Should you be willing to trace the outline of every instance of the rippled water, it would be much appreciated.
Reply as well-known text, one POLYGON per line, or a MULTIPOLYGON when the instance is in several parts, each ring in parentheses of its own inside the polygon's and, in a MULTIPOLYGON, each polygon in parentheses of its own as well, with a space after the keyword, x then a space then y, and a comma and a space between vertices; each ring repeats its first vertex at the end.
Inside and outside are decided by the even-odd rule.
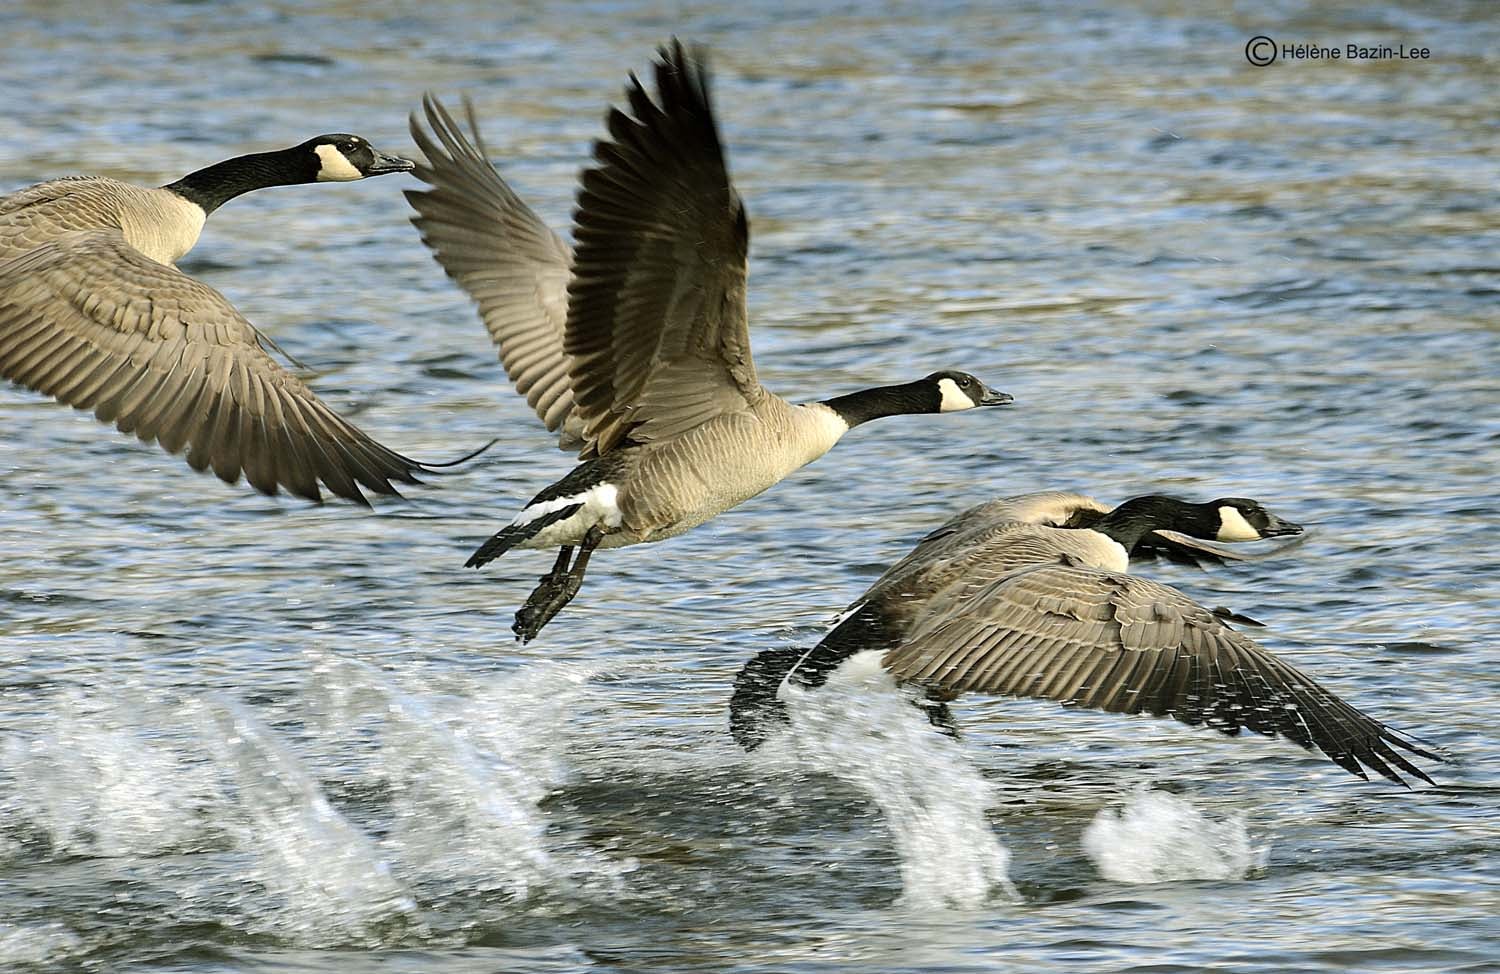
POLYGON ((223 209, 183 268, 225 291, 251 319, 318 372, 317 389, 389 444, 436 459, 501 436, 491 457, 371 511, 267 499, 188 473, 180 462, 22 391, 1 388, 0 968, 8 970, 349 971, 693 970, 1494 971, 1500 909, 1493 730, 1500 630, 1495 470, 1500 457, 1500 186, 1494 105, 1500 32, 1487 4, 1369 5, 1335 14, 1283 2, 1217 19, 1170 1, 1072 11, 929 5, 917 16, 852 3, 818 15, 757 3, 628 6, 465 3, 80 4, 19 1, 1 9, 0 190, 79 170, 161 183, 222 156, 345 129, 402 152, 405 116, 425 89, 473 94, 507 176, 558 225, 606 103, 672 32, 712 45, 730 161, 753 218, 752 309, 761 378, 804 399, 958 366, 1017 396, 1010 411, 882 421, 774 491, 677 541, 601 555, 584 594, 528 648, 510 642, 509 618, 550 556, 520 552, 477 574, 460 568, 471 547, 567 463, 507 386, 475 316, 406 224, 405 177, 259 193, 223 209), (762 647, 810 643, 837 610, 944 514, 988 495, 1076 487, 1113 500, 1152 489, 1255 496, 1318 532, 1293 558, 1209 574, 1164 567, 1153 574, 1269 623, 1264 639, 1382 718, 1450 750, 1435 790, 1362 783, 1288 745, 1018 702, 963 701, 961 742, 936 737, 899 697, 830 694, 795 711, 805 737, 745 758, 724 732, 731 675, 762 647), (1424 62, 1246 64, 1243 45, 1257 32, 1294 42, 1427 45, 1424 62))

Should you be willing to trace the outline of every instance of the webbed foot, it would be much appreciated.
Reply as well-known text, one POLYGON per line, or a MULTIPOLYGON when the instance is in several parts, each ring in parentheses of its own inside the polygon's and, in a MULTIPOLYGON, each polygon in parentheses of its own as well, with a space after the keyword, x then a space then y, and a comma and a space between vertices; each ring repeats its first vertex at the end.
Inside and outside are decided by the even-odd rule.
POLYGON ((519 641, 524 645, 534 638, 551 619, 576 596, 582 582, 581 574, 544 575, 539 584, 516 614, 512 629, 519 641))
POLYGON ((539 580, 539 584, 516 615, 512 628, 519 642, 526 645, 564 607, 575 597, 581 586, 591 554, 604 538, 604 530, 595 524, 586 533, 576 560, 569 568, 572 547, 563 547, 551 572, 539 580))

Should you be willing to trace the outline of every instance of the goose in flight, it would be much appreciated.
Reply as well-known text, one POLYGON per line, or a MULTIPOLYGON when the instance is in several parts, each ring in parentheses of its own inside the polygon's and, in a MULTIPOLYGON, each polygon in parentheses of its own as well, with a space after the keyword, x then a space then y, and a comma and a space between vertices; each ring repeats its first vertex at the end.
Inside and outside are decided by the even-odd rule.
POLYGON ((850 606, 837 626, 813 650, 769 650, 754 658, 738 675, 731 710, 731 731, 742 746, 754 750, 787 715, 779 691, 786 682, 809 688, 823 685, 836 670, 878 667, 899 683, 914 684, 931 700, 934 723, 952 726, 944 704, 965 692, 1046 699, 1072 706, 1126 714, 1148 713, 1237 735, 1243 728, 1320 750, 1340 767, 1364 779, 1367 767, 1400 784, 1406 774, 1430 783, 1432 779, 1400 752, 1441 761, 1420 744, 1357 709, 1174 588, 1128 573, 1129 556, 1158 531, 1176 531, 1196 539, 1236 542, 1299 534, 1302 529, 1245 498, 1224 498, 1200 505, 1158 495, 1133 498, 1082 528, 1062 528, 1006 517, 1007 512, 1034 517, 1058 495, 1033 495, 970 508, 933 532, 850 606))
POLYGON ((330 133, 283 150, 238 156, 197 171, 161 188, 147 188, 103 177, 64 177, 35 185, 0 199, 0 377, 85 411, 173 454, 186 448, 188 465, 234 484, 242 472, 253 488, 270 495, 281 489, 318 503, 321 484, 339 496, 367 505, 361 487, 380 494, 397 494, 392 482, 414 483, 423 465, 385 447, 338 415, 268 353, 269 342, 221 293, 181 272, 173 265, 195 245, 208 214, 238 195, 265 187, 314 182, 342 182, 413 169, 412 161, 379 153, 361 136, 330 133))
MULTIPOLYGON (((1191 508, 1194 524, 1181 524, 1182 530, 1160 528, 1150 531, 1135 544, 1128 556, 1131 564, 1159 560, 1200 567, 1278 556, 1306 539, 1307 535, 1297 526, 1281 521, 1254 501, 1226 497, 1220 504, 1229 509, 1223 512, 1208 504, 1191 508), (1270 550, 1263 547, 1245 549, 1243 542, 1282 536, 1293 539, 1270 550), (1259 529, 1249 521, 1262 521, 1259 529), (1234 520, 1236 513, 1246 524, 1234 520), (1190 526, 1198 533, 1185 533, 1190 526)), ((1007 536, 1028 526, 1077 529, 1094 527, 1115 508, 1083 493, 1054 490, 995 498, 962 511, 923 538, 916 549, 884 575, 892 577, 905 574, 910 563, 934 560, 943 551, 966 551, 970 558, 979 557, 984 549, 974 545, 975 536, 982 536, 990 543, 1002 543, 1007 536)))
POLYGON ((433 97, 423 103, 429 134, 414 115, 411 133, 427 159, 415 172, 431 189, 408 192, 419 230, 439 263, 476 302, 511 380, 565 449, 578 451, 580 465, 541 492, 468 559, 477 568, 515 548, 560 548, 556 563, 518 613, 513 630, 527 642, 577 593, 593 550, 657 541, 683 533, 772 486, 830 450, 851 428, 879 417, 964 410, 1012 401, 966 372, 938 371, 918 380, 797 405, 762 387, 751 357, 746 304, 748 216, 728 174, 702 55, 675 42, 660 51, 655 67, 656 99, 633 74, 627 90, 628 111, 615 109, 607 116, 608 137, 595 145, 593 166, 583 171, 574 218, 575 252, 550 230, 494 171, 470 111, 471 142, 433 97))

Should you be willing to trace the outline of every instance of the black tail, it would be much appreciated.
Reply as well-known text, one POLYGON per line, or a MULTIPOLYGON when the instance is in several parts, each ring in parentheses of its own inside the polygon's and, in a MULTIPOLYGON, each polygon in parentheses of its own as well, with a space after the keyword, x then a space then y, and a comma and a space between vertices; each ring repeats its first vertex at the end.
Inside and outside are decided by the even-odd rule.
POLYGON ((765 650, 752 657, 736 676, 735 689, 730 702, 730 728, 732 736, 746 751, 752 751, 764 743, 776 726, 787 723, 789 719, 784 704, 777 696, 781 685, 789 680, 810 690, 822 685, 839 665, 869 642, 873 645, 870 619, 874 614, 862 606, 837 626, 812 649, 787 647, 765 650))
POLYGON ((582 509, 583 503, 567 506, 547 513, 520 524, 511 524, 500 530, 476 550, 465 563, 465 567, 478 568, 499 557, 517 545, 533 537, 553 523, 569 518, 582 509))
MULTIPOLYGON (((776 727, 789 722, 785 705, 777 696, 781 685, 789 681, 807 689, 821 687, 839 666, 852 655, 865 650, 890 649, 899 643, 901 633, 887 621, 876 607, 866 604, 849 613, 814 649, 784 648, 765 650, 752 657, 736 676, 735 689, 730 702, 730 728, 732 736, 746 751, 753 751, 765 742, 776 727)), ((932 724, 951 736, 957 736, 956 725, 946 705, 939 701, 918 701, 932 724)))
MULTIPOLYGON (((766 742, 777 728, 790 723, 785 703, 779 697, 780 686, 789 681, 812 689, 823 684, 832 671, 848 654, 835 660, 832 653, 824 652, 826 643, 810 651, 792 647, 765 650, 752 657, 737 675, 729 707, 730 732, 736 742, 746 751, 754 751, 766 742)), ((920 698, 913 702, 922 709, 929 722, 942 733, 953 738, 959 738, 958 724, 944 701, 920 698)))
POLYGON ((762 651, 751 658, 736 676, 734 691, 730 701, 730 731, 736 742, 747 751, 752 751, 762 745, 775 727, 788 722, 785 704, 778 698, 779 687, 807 651, 795 646, 762 651))

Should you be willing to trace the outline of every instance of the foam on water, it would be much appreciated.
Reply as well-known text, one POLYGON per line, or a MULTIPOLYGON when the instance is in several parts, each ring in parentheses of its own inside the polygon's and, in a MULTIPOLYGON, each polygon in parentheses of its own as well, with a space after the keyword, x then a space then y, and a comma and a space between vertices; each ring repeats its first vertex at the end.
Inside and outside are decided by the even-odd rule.
MULTIPOLYGON (((55 855, 112 857, 153 855, 203 843, 213 831, 208 811, 218 797, 211 767, 183 750, 181 742, 185 729, 177 725, 166 702, 150 694, 128 689, 108 696, 70 688, 58 694, 48 712, 27 733, 10 736, 5 743, 2 763, 11 784, 0 799, 0 818, 19 830, 41 837, 55 855)), ((0 846, 0 853, 15 855, 22 847, 14 841, 0 846)))
POLYGON ((869 797, 883 813, 898 853, 903 891, 897 905, 913 909, 974 909, 1000 900, 1013 901, 1020 899, 1008 877, 1009 854, 992 829, 986 812, 995 798, 992 786, 968 760, 961 744, 933 728, 908 692, 898 689, 885 671, 844 667, 815 692, 788 685, 780 690, 792 724, 787 732, 772 739, 764 751, 774 760, 790 756, 802 764, 847 781, 869 797))
MULTIPOLYGON (((197 853, 186 871, 171 854, 143 866, 155 886, 172 889, 183 902, 212 903, 214 921, 300 946, 384 945, 428 939, 454 926, 492 921, 545 893, 571 899, 612 893, 628 866, 550 834, 542 803, 568 774, 569 714, 593 671, 550 663, 507 674, 451 677, 441 687, 347 660, 314 655, 303 694, 256 706, 224 696, 163 695, 142 688, 70 689, 50 695, 0 746, 0 857, 24 864, 29 857, 131 857, 142 863, 168 853, 197 853)), ((59 931, 13 927, 0 930, 0 946, 27 956, 59 931)))
POLYGON ((56 962, 81 950, 84 940, 62 924, 54 923, 20 924, 0 923, 0 969, 8 970, 23 965, 38 965, 56 962))
POLYGON ((611 865, 582 851, 549 848, 548 822, 539 805, 566 776, 567 717, 592 671, 553 665, 529 668, 446 693, 405 688, 389 675, 360 663, 326 659, 316 662, 309 691, 325 734, 348 735, 370 730, 378 743, 369 774, 390 789, 383 849, 412 881, 440 888, 502 892, 519 901, 544 890, 578 893, 593 880, 610 881, 611 865))
POLYGON ((226 811, 225 822, 235 836, 237 848, 249 856, 245 877, 264 890, 269 902, 252 911, 247 926, 256 931, 275 934, 300 943, 319 945, 358 941, 381 941, 391 924, 420 923, 415 900, 384 859, 374 841, 334 808, 300 762, 248 708, 231 701, 214 701, 205 709, 218 732, 210 741, 220 766, 228 770, 234 779, 234 801, 226 811))
POLYGON ((1106 880, 1140 884, 1190 880, 1237 880, 1265 867, 1270 846, 1253 844, 1242 816, 1234 815, 1217 821, 1185 799, 1164 792, 1142 791, 1132 796, 1121 810, 1102 809, 1082 834, 1083 849, 1106 880))

